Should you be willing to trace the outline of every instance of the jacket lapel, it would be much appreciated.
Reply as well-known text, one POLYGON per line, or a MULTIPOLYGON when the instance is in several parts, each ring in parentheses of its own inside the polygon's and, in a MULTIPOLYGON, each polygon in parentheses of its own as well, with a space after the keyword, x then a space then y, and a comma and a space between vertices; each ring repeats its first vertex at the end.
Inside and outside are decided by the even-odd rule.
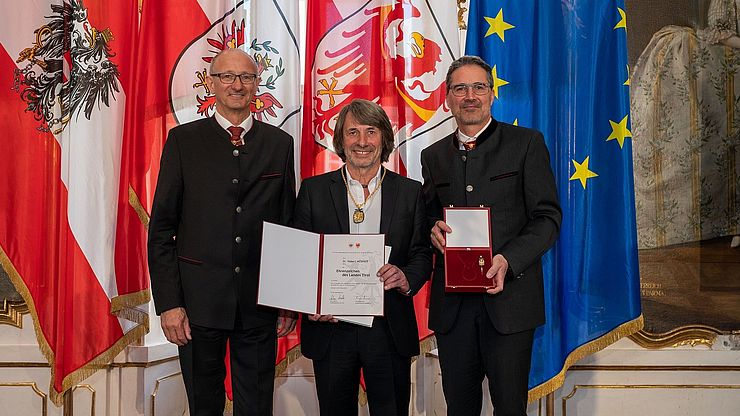
POLYGON ((349 233, 349 219, 347 191, 341 172, 342 167, 332 173, 331 178, 330 192, 336 214, 341 228, 340 233, 347 234, 349 233))
POLYGON ((385 177, 381 185, 381 210, 380 233, 383 234, 388 234, 389 229, 393 216, 398 189, 398 177, 392 172, 387 172, 385 177))

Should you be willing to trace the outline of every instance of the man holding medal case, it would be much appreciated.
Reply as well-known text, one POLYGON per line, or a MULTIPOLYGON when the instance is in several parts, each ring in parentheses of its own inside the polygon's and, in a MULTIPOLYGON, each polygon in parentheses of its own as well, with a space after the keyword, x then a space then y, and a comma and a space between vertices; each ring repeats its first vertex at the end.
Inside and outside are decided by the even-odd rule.
MULTIPOLYGON (((541 257, 557 239, 562 216, 547 148, 541 132, 500 122, 491 117, 491 107, 494 98, 492 68, 479 57, 463 56, 452 63, 446 77, 447 92, 446 101, 458 125, 457 131, 427 147, 421 154, 424 195, 432 242, 437 251, 430 304, 429 326, 436 334, 444 394, 450 415, 479 415, 482 407, 482 382, 487 376, 496 415, 526 415, 528 379, 535 328, 545 322, 543 277, 541 257), (467 265, 445 268, 445 261, 460 260, 458 243, 453 251, 452 239, 465 242, 477 227, 450 226, 443 215, 459 214, 458 207, 482 207, 491 214, 477 228, 490 233, 486 239, 491 240, 490 254, 467 256, 467 265), (466 282, 466 276, 459 276, 465 268, 481 275, 477 289, 471 287, 467 293, 461 293, 449 281, 466 282)), ((480 208, 471 208, 469 213, 480 212, 480 208)), ((481 245, 472 245, 473 252, 481 245)))
POLYGON ((293 226, 306 231, 325 234, 385 234, 385 245, 391 247, 390 259, 377 272, 378 279, 383 280, 384 296, 384 316, 374 318, 370 327, 343 322, 330 315, 304 315, 301 324, 301 347, 303 355, 313 360, 317 392, 321 414, 357 414, 357 396, 361 368, 365 379, 370 414, 407 414, 410 400, 410 358, 419 354, 418 332, 412 297, 424 284, 431 274, 431 251, 420 183, 401 176, 382 167, 394 147, 393 131, 388 117, 380 106, 372 102, 358 99, 344 106, 338 117, 333 140, 335 151, 346 164, 338 170, 304 180, 297 197, 293 226))

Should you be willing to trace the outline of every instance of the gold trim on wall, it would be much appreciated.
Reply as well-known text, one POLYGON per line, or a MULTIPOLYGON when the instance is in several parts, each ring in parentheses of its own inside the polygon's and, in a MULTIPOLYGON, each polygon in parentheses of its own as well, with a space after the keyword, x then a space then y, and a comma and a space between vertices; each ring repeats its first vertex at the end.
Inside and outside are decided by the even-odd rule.
MULTIPOLYGON (((174 356, 172 357, 149 362, 114 363, 99 366, 99 369, 104 370, 110 370, 116 368, 148 368, 178 360, 179 356, 174 356)), ((0 368, 49 368, 50 364, 43 362, 0 362, 0 368)))
POLYGON ((629 336, 630 339, 640 346, 647 349, 657 349, 669 347, 677 347, 687 345, 693 346, 700 345, 712 346, 716 337, 723 332, 710 326, 702 325, 689 325, 676 328, 664 333, 654 334, 642 330, 635 334, 629 336))
POLYGON ((38 362, 0 362, 0 368, 48 368, 50 367, 48 363, 38 362))
POLYGON ((666 384, 662 385, 658 384, 646 384, 624 385, 587 385, 577 384, 573 386, 572 391, 561 399, 562 405, 562 416, 567 416, 567 401, 573 397, 579 389, 727 389, 740 390, 740 385, 713 385, 707 384, 703 385, 699 384, 686 385, 674 384, 666 384))
POLYGON ((176 355, 170 357, 149 362, 133 362, 115 363, 111 363, 107 366, 110 368, 148 368, 167 363, 173 361, 178 361, 180 356, 176 355))
POLYGON ((36 382, 30 381, 26 382, 0 382, 0 387, 31 387, 35 394, 41 398, 42 406, 42 416, 47 416, 47 402, 48 398, 46 394, 38 388, 36 382))
POLYGON ((715 372, 740 371, 740 366, 714 365, 709 365, 705 366, 697 365, 684 366, 680 365, 667 365, 663 366, 655 365, 575 365, 570 368, 571 371, 633 371, 637 372, 646 371, 650 372, 663 371, 694 371, 715 372))
POLYGON ((95 408, 96 394, 96 390, 89 384, 78 384, 71 389, 69 394, 74 394, 75 390, 79 388, 83 388, 91 392, 91 399, 90 416, 95 416, 95 408))
MULTIPOLYGON (((158 394, 158 390, 162 381, 175 377, 183 375, 180 371, 172 374, 158 378, 155 382, 155 386, 150 396, 151 403, 150 408, 150 412, 151 416, 156 416, 155 403, 156 395, 158 394)), ((187 406, 185 410, 182 415, 185 415, 187 411, 187 406)))
POLYGON ((29 311, 28 307, 25 302, 21 300, 17 301, 13 301, 3 298, 0 310, 0 325, 5 324, 17 327, 17 328, 22 329, 22 324, 23 314, 27 314, 29 311))

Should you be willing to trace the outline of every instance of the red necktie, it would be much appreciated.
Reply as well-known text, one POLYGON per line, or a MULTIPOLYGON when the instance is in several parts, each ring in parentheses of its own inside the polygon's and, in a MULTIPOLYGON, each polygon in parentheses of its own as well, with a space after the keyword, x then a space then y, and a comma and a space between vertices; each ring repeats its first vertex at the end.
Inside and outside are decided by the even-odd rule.
POLYGON ((476 146, 476 140, 470 140, 472 141, 464 142, 462 144, 465 148, 468 151, 473 150, 476 146))
POLYGON ((242 127, 234 126, 232 126, 227 129, 231 134, 230 140, 234 146, 240 146, 244 144, 244 142, 242 138, 241 139, 241 135, 244 130, 242 127))

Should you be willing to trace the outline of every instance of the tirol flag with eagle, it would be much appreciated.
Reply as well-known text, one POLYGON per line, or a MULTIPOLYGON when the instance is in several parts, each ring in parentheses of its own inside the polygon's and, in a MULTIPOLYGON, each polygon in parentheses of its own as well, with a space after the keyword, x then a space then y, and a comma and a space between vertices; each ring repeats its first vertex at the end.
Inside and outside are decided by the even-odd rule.
POLYGON ((454 121, 444 102, 446 93, 445 76, 450 63, 459 56, 459 38, 457 24, 456 2, 449 0, 370 0, 332 1, 308 0, 307 22, 302 152, 302 177, 309 177, 335 169, 342 163, 334 153, 332 144, 333 130, 339 112, 344 105, 357 98, 371 100, 382 106, 388 115, 396 133, 395 142, 396 149, 391 156, 388 167, 397 172, 421 181, 420 151, 428 145, 454 131, 454 121))
MULTIPOLYGON (((457 5, 453 0, 309 0, 307 14, 306 55, 301 172, 303 178, 324 173, 341 167, 341 161, 334 152, 332 141, 336 119, 342 107, 357 98, 371 100, 381 105, 389 116, 395 132, 395 150, 386 166, 402 175, 421 180, 420 152, 427 146, 454 131, 454 120, 444 102, 446 93, 445 76, 450 63, 459 56, 457 5)), ((433 336, 427 325, 428 285, 414 297, 422 351, 433 349, 433 336)))
POLYGON ((135 1, 109 2, 86 0, 49 0, 16 3, 0 16, 0 100, 3 104, 0 120, 4 133, 0 148, 4 159, 0 166, 0 263, 29 307, 40 348, 51 366, 50 397, 56 404, 60 404, 64 393, 112 359, 127 345, 147 333, 147 315, 134 307, 149 301, 148 278, 143 271, 121 264, 122 259, 116 256, 115 249, 122 240, 142 238, 144 234, 129 236, 121 226, 117 208, 129 202, 118 197, 125 111, 134 92, 132 73, 138 15, 135 1))
MULTIPOLYGON (((212 117, 215 111, 215 96, 205 83, 212 58, 225 48, 240 48, 254 57, 261 80, 251 106, 251 111, 255 118, 278 127, 289 133, 295 140, 295 154, 299 156, 300 104, 299 94, 300 76, 298 18, 298 2, 291 0, 256 1, 198 0, 158 0, 143 2, 137 71, 137 94, 134 98, 134 107, 127 121, 124 147, 125 165, 130 181, 127 190, 132 209, 128 214, 137 215, 145 225, 148 220, 159 167, 159 158, 168 132, 172 127, 204 117, 212 117)), ((298 335, 294 332, 278 340, 277 374, 297 355, 298 335)), ((146 249, 145 245, 132 241, 131 253, 146 249)), ((231 395, 230 378, 227 374, 227 395, 231 395)))

